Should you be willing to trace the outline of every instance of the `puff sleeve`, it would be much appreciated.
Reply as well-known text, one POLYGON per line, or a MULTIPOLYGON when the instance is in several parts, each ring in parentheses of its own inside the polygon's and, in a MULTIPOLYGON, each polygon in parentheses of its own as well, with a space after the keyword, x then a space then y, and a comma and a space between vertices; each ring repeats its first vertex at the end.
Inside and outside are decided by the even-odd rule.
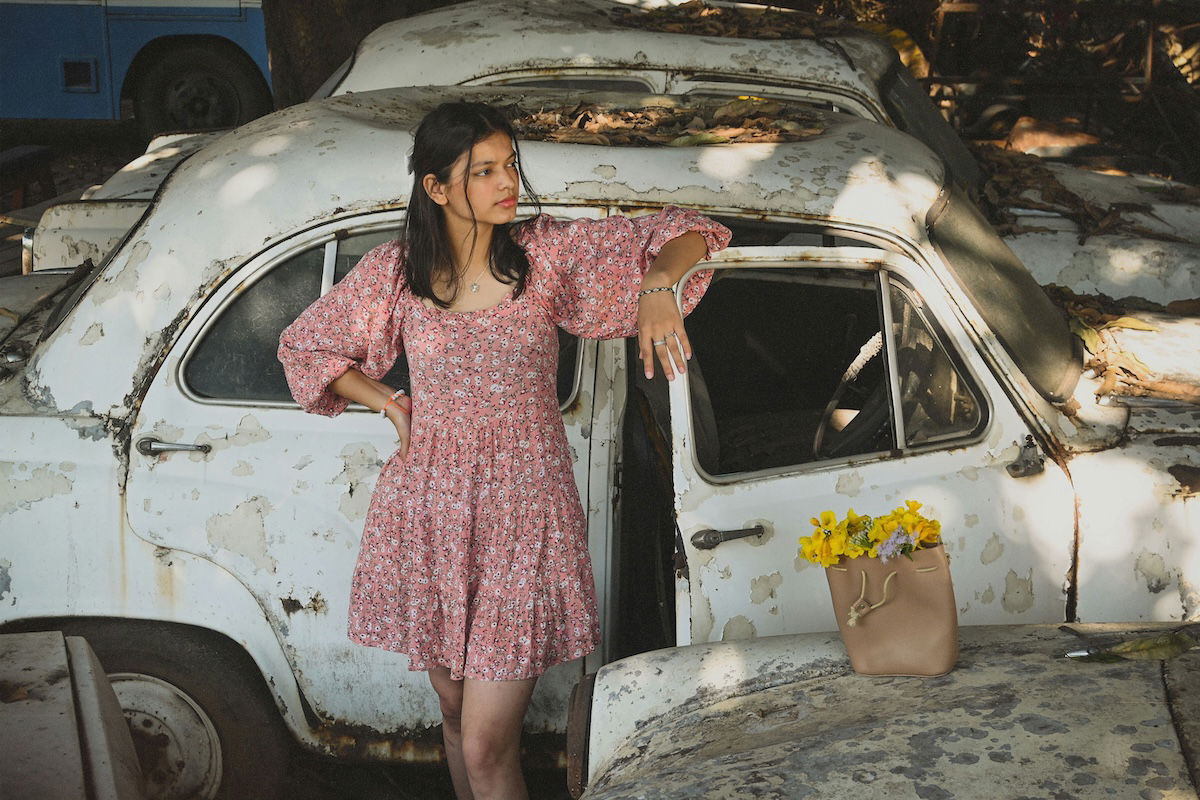
POLYGON ((293 398, 308 412, 334 417, 349 405, 349 401, 331 391, 328 385, 354 366, 376 381, 386 375, 401 352, 401 305, 397 301, 401 285, 400 270, 403 254, 400 243, 394 241, 380 245, 368 252, 346 276, 312 304, 281 334, 278 352, 293 398))
MULTIPOLYGON (((533 219, 518 237, 538 275, 554 323, 577 336, 602 339, 632 336, 637 332, 637 293, 643 276, 665 243, 691 230, 702 234, 707 244, 706 259, 727 246, 731 235, 726 227, 694 211, 670 206, 654 214, 632 218, 613 216, 598 220, 582 219, 561 222, 545 215, 533 219)), ((691 275, 680 294, 685 316, 695 307, 711 282, 712 272, 705 270, 691 275)))

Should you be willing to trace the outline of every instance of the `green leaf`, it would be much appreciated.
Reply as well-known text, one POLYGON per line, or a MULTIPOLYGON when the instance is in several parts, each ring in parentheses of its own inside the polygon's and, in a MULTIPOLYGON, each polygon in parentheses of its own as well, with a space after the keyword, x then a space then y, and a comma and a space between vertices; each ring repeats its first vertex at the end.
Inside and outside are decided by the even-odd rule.
POLYGON ((1076 317, 1072 316, 1069 322, 1070 328, 1073 333, 1081 339, 1088 351, 1094 355, 1098 352, 1101 346, 1101 340, 1097 331, 1086 324, 1076 317))
POLYGON ((1122 316, 1101 326, 1106 329, 1115 327, 1145 331, 1158 331, 1156 327, 1148 323, 1133 317, 1126 316, 1122 316))
POLYGON ((1154 635, 1134 638, 1103 647, 1090 647, 1085 650, 1068 653, 1067 657, 1082 661, 1105 663, 1111 663, 1123 660, 1163 660, 1176 657, 1197 646, 1197 640, 1185 630, 1180 629, 1154 635))
POLYGON ((1196 643, 1192 636, 1184 631, 1172 631, 1167 633, 1123 641, 1109 648, 1110 652, 1125 659, 1134 660, 1157 660, 1173 658, 1191 649, 1196 643))

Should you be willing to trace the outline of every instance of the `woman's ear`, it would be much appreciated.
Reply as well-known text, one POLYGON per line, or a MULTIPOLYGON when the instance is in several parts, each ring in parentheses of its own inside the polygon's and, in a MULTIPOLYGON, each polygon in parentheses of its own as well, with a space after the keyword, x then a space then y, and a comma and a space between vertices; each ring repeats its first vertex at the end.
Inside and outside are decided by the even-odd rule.
POLYGON ((424 176, 422 180, 422 186, 429 197, 438 205, 446 205, 448 201, 444 187, 436 178, 434 174, 430 173, 424 176))

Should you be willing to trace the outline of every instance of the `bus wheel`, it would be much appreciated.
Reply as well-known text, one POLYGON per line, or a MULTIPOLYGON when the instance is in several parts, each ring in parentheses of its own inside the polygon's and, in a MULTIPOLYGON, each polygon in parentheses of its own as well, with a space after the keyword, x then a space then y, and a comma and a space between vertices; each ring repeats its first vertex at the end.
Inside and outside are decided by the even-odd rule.
POLYGON ((239 53, 230 53, 190 44, 166 52, 149 66, 139 79, 134 94, 134 110, 141 132, 148 137, 167 131, 196 130, 235 127, 270 111, 272 104, 268 89, 253 64, 239 53))

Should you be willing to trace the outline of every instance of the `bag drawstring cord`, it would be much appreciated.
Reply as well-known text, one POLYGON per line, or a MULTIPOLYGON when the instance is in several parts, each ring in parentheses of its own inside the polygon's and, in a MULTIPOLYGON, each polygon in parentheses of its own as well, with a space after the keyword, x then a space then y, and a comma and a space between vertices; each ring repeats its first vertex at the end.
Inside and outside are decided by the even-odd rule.
POLYGON ((897 574, 897 570, 888 574, 884 582, 883 597, 878 603, 870 604, 865 598, 867 587, 867 576, 865 571, 861 572, 862 584, 859 598, 851 606, 848 613, 847 626, 856 627, 860 618, 871 611, 880 607, 888 601, 888 594, 891 582, 897 574))

